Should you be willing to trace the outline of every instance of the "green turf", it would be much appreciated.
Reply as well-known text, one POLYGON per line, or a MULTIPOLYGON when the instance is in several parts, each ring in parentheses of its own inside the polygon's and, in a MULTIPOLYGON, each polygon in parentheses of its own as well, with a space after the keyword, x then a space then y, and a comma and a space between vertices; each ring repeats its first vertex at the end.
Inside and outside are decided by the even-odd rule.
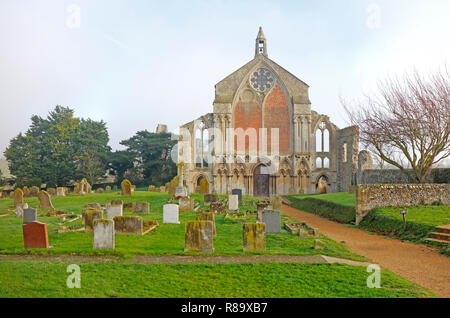
POLYGON ((81 288, 68 288, 66 282, 68 277, 67 264, 57 262, 1 261, 0 266, 0 298, 11 297, 40 297, 44 298, 67 297, 179 297, 187 298, 194 297, 243 297, 247 298, 306 297, 390 297, 394 298, 405 297, 433 297, 433 294, 388 271, 381 271, 381 288, 368 288, 366 282, 369 275, 365 267, 355 267, 339 264, 190 264, 156 264, 90 263, 80 264, 81 279, 80 280, 81 288))
MULTIPOLYGON (((196 219, 196 212, 180 212, 180 224, 162 224, 162 206, 169 197, 166 193, 145 192, 135 191, 132 196, 123 198, 116 194, 91 194, 83 196, 71 195, 64 197, 52 197, 54 207, 58 210, 69 211, 80 214, 85 204, 89 202, 95 202, 104 203, 112 199, 119 198, 123 199, 125 203, 133 201, 150 201, 151 211, 149 215, 143 215, 143 219, 159 221, 160 226, 150 233, 143 236, 125 235, 115 235, 115 250, 94 250, 92 246, 93 242, 92 235, 83 232, 63 233, 53 233, 58 227, 59 218, 39 216, 37 220, 47 224, 49 233, 49 244, 54 247, 50 249, 23 249, 22 220, 12 216, 0 217, 0 254, 77 254, 81 255, 102 254, 112 254, 124 256, 130 256, 140 254, 165 255, 184 254, 185 237, 184 222, 196 219)), ((242 224, 229 224, 224 221, 224 215, 216 215, 216 226, 217 236, 214 240, 215 254, 237 255, 242 254, 274 254, 307 255, 320 254, 357 260, 364 260, 364 258, 353 253, 344 245, 323 236, 321 238, 326 244, 326 248, 322 250, 313 250, 315 237, 301 238, 289 233, 283 229, 281 234, 267 234, 266 239, 266 252, 242 252, 242 224)), ((0 199, 0 210, 2 214, 14 211, 12 199, 0 199)), ((25 198, 30 207, 35 207, 39 204, 37 198, 25 198)), ((78 226, 82 226, 81 220, 70 223, 78 226)), ((202 201, 202 196, 193 194, 193 197, 202 201)), ((255 215, 249 221, 255 222, 255 215)), ((123 215, 133 215, 130 211, 123 215)), ((241 207, 242 211, 247 208, 241 207)))
POLYGON ((399 211, 407 208, 407 213, 406 217, 407 223, 412 222, 412 223, 421 224, 434 227, 445 224, 450 223, 450 206, 441 205, 443 206, 421 206, 390 208, 385 207, 376 209, 376 213, 381 216, 387 217, 395 220, 403 222, 403 218, 399 211))
POLYGON ((291 197, 302 199, 309 198, 319 199, 346 206, 350 206, 355 207, 356 205, 356 194, 353 194, 345 192, 336 192, 338 193, 318 194, 305 194, 295 195, 291 197))

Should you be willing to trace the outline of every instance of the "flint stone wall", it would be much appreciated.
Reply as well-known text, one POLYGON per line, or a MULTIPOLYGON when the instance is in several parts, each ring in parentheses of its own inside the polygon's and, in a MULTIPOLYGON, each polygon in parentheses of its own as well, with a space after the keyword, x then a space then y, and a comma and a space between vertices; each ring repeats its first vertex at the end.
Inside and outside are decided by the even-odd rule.
POLYGON ((450 204, 449 196, 450 190, 450 184, 367 184, 363 185, 358 185, 356 195, 356 225, 367 215, 370 210, 377 207, 400 206, 402 207, 418 205, 431 205, 436 202, 440 202, 445 205, 450 204))

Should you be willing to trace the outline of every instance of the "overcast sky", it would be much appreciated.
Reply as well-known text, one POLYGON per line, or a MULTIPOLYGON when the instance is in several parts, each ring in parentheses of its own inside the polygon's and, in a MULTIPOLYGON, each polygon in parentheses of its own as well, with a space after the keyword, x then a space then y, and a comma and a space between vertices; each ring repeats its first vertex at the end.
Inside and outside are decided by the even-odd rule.
POLYGON ((254 57, 254 44, 259 25, 263 27, 268 44, 268 56, 308 84, 313 110, 330 116, 331 120, 341 128, 348 124, 339 101, 339 93, 348 98, 356 98, 375 89, 376 82, 387 75, 409 71, 414 67, 427 72, 450 60, 450 0, 331 1, 266 1, 262 0, 252 1, 172 1, 102 0, 78 1, 48 0, 0 0, 0 150, 2 155, 11 138, 27 130, 32 114, 44 116, 58 104, 75 109, 76 116, 106 121, 112 149, 121 149, 119 142, 130 137, 138 130, 154 131, 158 123, 167 124, 171 130, 212 110, 215 84, 254 57))

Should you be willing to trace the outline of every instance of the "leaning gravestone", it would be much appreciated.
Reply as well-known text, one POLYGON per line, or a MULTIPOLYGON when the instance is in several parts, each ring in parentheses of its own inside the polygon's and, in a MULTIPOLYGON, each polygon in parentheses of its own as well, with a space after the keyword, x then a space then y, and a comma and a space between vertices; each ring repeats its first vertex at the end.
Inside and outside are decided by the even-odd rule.
POLYGON ((266 250, 265 227, 265 223, 256 223, 254 224, 243 224, 243 251, 264 251, 266 250))
POLYGON ((239 200, 238 195, 229 195, 228 204, 228 209, 234 211, 239 209, 239 200))
POLYGON ((85 233, 92 233, 93 231, 93 224, 94 220, 101 219, 103 218, 103 211, 101 210, 84 210, 83 213, 83 219, 85 226, 85 233))
POLYGON ((179 211, 189 211, 193 210, 194 206, 194 199, 190 199, 192 198, 186 196, 179 199, 179 211))
POLYGON ((21 218, 23 217, 24 213, 24 209, 28 209, 28 205, 29 204, 25 203, 21 206, 19 204, 16 208, 16 217, 21 218))
POLYGON ((166 204, 164 205, 163 206, 163 223, 171 223, 180 224, 179 219, 179 209, 178 205, 174 204, 166 204))
POLYGON ((242 202, 242 189, 232 189, 232 194, 234 195, 238 195, 238 198, 239 202, 242 202))
POLYGON ((48 248, 48 240, 47 225, 43 223, 34 221, 23 225, 23 230, 24 248, 48 248))
MULTIPOLYGON (((123 215, 123 205, 122 203, 118 204, 108 203, 105 210, 106 214, 106 218, 111 220, 115 218, 114 217, 123 215)), ((122 202, 121 200, 120 202, 122 202)))
POLYGON ((40 208, 43 209, 54 209, 54 208, 51 201, 51 196, 45 191, 43 190, 39 192, 38 197, 38 198, 40 202, 40 208))
POLYGON ((149 202, 132 202, 132 212, 138 214, 149 214, 150 212, 150 206, 149 202))
POLYGON ((115 241, 114 234, 115 234, 114 227, 114 221, 107 219, 98 219, 93 221, 93 249, 114 249, 115 245, 115 241))
POLYGON ((30 208, 28 208, 23 210, 23 224, 27 224, 28 223, 37 221, 37 214, 36 209, 30 208))
POLYGON ((185 247, 184 251, 187 252, 191 251, 196 252, 214 252, 213 241, 213 222, 209 221, 190 221, 185 223, 185 247))
POLYGON ((219 198, 218 199, 218 195, 214 194, 205 194, 204 197, 204 203, 207 207, 208 206, 212 203, 218 202, 219 198))
POLYGON ((24 196, 23 191, 19 188, 17 188, 14 192, 14 198, 15 206, 19 206, 17 205, 23 206, 24 202, 24 196))
POLYGON ((100 210, 101 208, 101 204, 99 203, 86 203, 85 206, 86 209, 95 209, 100 210))
POLYGON ((266 233, 279 233, 281 232, 281 228, 280 221, 281 223, 280 217, 280 213, 279 211, 265 210, 263 211, 262 212, 262 221, 265 225, 265 229, 266 233))
POLYGON ((126 180, 123 180, 121 184, 122 196, 131 196, 131 192, 132 186, 131 182, 129 180, 125 179, 126 180))

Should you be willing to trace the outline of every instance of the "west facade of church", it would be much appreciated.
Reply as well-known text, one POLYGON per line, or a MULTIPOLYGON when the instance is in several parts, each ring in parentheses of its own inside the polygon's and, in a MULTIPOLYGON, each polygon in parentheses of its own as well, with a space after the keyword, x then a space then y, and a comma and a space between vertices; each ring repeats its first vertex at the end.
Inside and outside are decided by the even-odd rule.
POLYGON ((183 182, 190 192, 215 192, 221 194, 231 193, 232 189, 241 189, 243 194, 264 197, 287 194, 347 191, 354 180, 358 167, 358 127, 349 127, 340 129, 330 121, 328 116, 312 111, 308 92, 309 86, 304 82, 268 58, 266 39, 260 27, 255 45, 255 58, 216 84, 213 111, 180 127, 180 137, 178 145, 178 162, 183 162, 183 182))

